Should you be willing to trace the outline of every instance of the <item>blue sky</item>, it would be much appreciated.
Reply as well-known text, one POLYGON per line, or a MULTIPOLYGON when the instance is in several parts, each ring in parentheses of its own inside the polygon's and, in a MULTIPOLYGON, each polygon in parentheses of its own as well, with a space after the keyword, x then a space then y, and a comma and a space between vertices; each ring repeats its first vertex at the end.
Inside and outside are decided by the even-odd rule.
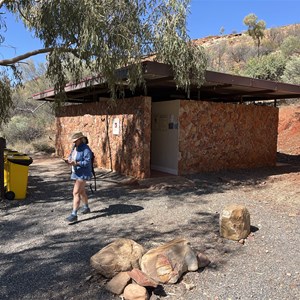
MULTIPOLYGON (((218 35, 222 26, 225 30, 224 34, 229 34, 233 32, 241 32, 247 29, 243 22, 243 18, 250 13, 256 14, 259 20, 261 19, 265 21, 268 28, 281 26, 291 24, 300 23, 300 0, 233 0, 229 1, 223 0, 191 0, 190 13, 187 24, 189 32, 191 38, 200 38, 212 35, 218 35)), ((39 41, 33 38, 31 33, 26 31, 21 23, 17 23, 12 16, 6 15, 7 30, 4 34, 6 38, 5 44, 0 46, 0 58, 9 58, 23 53, 28 51, 37 49, 41 47, 39 41)), ((45 58, 43 54, 34 58, 37 61, 41 61, 45 58)))
POLYGON ((248 28, 243 24, 243 20, 246 15, 253 13, 258 17, 258 20, 264 20, 268 28, 298 23, 300 23, 300 0, 233 0, 229 1, 223 0, 191 0, 191 13, 188 22, 188 27, 191 38, 199 38, 211 35, 218 35, 223 26, 225 30, 224 34, 231 34, 233 31, 240 32, 244 31, 248 28))

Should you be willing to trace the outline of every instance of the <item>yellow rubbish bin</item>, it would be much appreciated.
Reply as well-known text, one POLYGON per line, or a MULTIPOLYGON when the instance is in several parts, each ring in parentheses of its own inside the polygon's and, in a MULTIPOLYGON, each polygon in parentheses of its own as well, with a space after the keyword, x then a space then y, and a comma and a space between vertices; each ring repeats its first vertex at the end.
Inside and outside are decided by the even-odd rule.
POLYGON ((16 199, 18 200, 22 200, 26 198, 28 178, 28 172, 29 166, 32 162, 32 158, 24 154, 18 153, 10 153, 5 156, 4 171, 5 197, 10 200, 16 199))
POLYGON ((7 186, 8 176, 9 175, 8 170, 7 159, 7 155, 18 154, 18 151, 7 148, 5 148, 4 151, 4 187, 6 187, 7 186))

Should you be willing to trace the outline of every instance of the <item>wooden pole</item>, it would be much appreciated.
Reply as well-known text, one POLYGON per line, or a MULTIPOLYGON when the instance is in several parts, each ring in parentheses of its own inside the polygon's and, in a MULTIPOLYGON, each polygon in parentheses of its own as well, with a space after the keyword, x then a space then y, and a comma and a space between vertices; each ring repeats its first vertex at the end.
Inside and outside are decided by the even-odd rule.
POLYGON ((5 195, 4 186, 4 149, 6 146, 6 140, 4 138, 0 137, 0 191, 1 197, 3 200, 5 195))

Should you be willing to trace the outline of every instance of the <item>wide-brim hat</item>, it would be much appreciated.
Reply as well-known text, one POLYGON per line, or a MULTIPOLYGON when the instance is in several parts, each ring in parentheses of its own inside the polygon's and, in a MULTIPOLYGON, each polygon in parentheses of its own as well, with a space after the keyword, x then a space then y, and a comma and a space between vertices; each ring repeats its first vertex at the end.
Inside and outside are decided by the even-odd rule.
POLYGON ((82 132, 77 132, 73 134, 71 138, 73 143, 77 141, 77 140, 81 138, 85 138, 85 137, 82 132))

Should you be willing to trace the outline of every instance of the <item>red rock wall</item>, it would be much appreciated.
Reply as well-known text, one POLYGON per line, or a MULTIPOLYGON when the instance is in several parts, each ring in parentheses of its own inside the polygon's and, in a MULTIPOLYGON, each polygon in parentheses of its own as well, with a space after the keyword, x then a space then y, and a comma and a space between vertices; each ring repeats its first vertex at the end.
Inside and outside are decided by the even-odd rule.
POLYGON ((180 101, 179 124, 180 124, 179 139, 179 156, 178 169, 179 175, 190 174, 205 171, 214 171, 224 169, 249 168, 275 165, 276 161, 277 141, 278 109, 274 107, 217 103, 212 102, 190 101, 180 101))
POLYGON ((111 105, 110 100, 102 100, 96 103, 91 103, 76 105, 65 106, 57 114, 56 122, 57 128, 56 147, 57 155, 61 157, 68 157, 72 145, 69 137, 75 132, 81 131, 88 137, 90 146, 95 154, 95 162, 97 167, 113 170, 128 175, 140 178, 150 177, 150 150, 151 128, 151 98, 147 97, 137 97, 129 99, 117 100, 117 105, 111 105), (112 131, 112 121, 117 117, 120 121, 120 135, 114 135, 112 131))
MULTIPOLYGON (((214 171, 224 169, 248 168, 275 165, 276 161, 277 141, 278 109, 272 107, 249 105, 244 105, 182 100, 180 104, 179 115, 179 140, 178 171, 179 175, 189 174, 206 171, 214 171)), ((139 178, 150 177, 151 110, 151 97, 137 97, 117 101, 118 105, 110 106, 110 100, 78 105, 64 106, 57 115, 57 138, 56 142, 57 156, 68 157, 72 144, 69 138, 73 132, 81 131, 88 136, 90 145, 96 156, 96 165, 101 168, 108 169, 139 178), (120 135, 114 135, 112 131, 112 120, 117 117, 120 121, 120 135)))

